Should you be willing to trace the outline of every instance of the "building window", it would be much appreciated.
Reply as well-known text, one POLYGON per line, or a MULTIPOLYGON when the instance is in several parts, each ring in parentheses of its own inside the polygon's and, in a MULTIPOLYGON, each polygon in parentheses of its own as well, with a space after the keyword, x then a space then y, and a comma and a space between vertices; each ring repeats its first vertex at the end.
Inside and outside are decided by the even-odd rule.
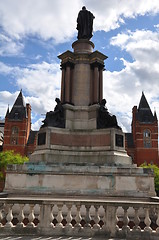
POLYGON ((11 133, 11 144, 13 145, 17 145, 18 143, 18 135, 19 131, 18 127, 13 127, 11 133))
POLYGON ((143 140, 144 148, 151 148, 151 134, 150 130, 146 129, 145 131, 144 129, 143 136, 143 140))

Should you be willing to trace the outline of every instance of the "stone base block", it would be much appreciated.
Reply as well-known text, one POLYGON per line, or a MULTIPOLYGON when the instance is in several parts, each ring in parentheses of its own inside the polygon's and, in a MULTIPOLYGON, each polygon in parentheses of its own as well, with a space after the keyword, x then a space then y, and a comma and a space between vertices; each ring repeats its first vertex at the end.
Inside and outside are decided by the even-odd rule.
POLYGON ((11 165, 8 169, 6 178, 5 191, 10 194, 17 195, 23 194, 32 195, 47 195, 69 197, 78 196, 91 198, 92 197, 100 198, 101 197, 130 197, 134 198, 143 197, 141 198, 154 197, 155 195, 153 172, 149 169, 145 169, 133 167, 122 167, 94 166, 87 164, 87 166, 83 165, 79 166, 72 164, 58 164, 47 166, 49 165, 27 163, 22 166, 16 165, 11 165))
POLYGON ((60 147, 56 150, 45 149, 47 150, 39 150, 36 155, 36 151, 30 158, 30 162, 37 163, 54 164, 69 164, 71 163, 79 165, 83 164, 88 165, 86 164, 99 165, 97 166, 106 165, 111 166, 132 165, 132 159, 128 156, 126 152, 108 151, 103 151, 102 148, 100 152, 96 151, 73 151, 69 151, 65 150, 60 147))
POLYGON ((91 106, 73 106, 68 104, 64 104, 66 105, 63 105, 65 109, 66 119, 66 128, 72 130, 84 130, 92 129, 90 130, 96 129, 97 125, 96 121, 97 117, 97 111, 99 107, 100 106, 96 104, 91 106))
POLYGON ((52 164, 57 163, 61 164, 63 163, 90 164, 90 163, 98 165, 131 165, 132 163, 131 157, 128 156, 125 150, 125 136, 123 132, 119 129, 111 128, 107 129, 103 129, 91 131, 87 130, 83 131, 73 131, 66 129, 59 129, 51 127, 49 128, 43 128, 39 131, 38 136, 38 144, 36 149, 30 157, 30 161, 35 163, 42 162, 52 164))

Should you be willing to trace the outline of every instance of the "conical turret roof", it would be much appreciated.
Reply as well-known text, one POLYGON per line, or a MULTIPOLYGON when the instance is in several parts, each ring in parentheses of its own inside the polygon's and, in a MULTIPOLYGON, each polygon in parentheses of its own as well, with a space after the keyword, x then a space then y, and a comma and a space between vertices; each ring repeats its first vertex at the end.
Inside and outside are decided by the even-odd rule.
POLYGON ((26 107, 24 102, 23 93, 22 95, 22 90, 21 90, 11 110, 9 114, 7 114, 8 118, 8 119, 21 120, 24 118, 26 118, 26 107))
POLYGON ((139 122, 146 123, 154 123, 152 122, 156 121, 157 116, 155 116, 153 115, 149 105, 146 98, 144 94, 144 92, 142 92, 142 94, 139 105, 137 113, 137 119, 139 122))
POLYGON ((14 106, 21 106, 25 107, 25 104, 22 92, 22 90, 21 90, 14 104, 14 106))

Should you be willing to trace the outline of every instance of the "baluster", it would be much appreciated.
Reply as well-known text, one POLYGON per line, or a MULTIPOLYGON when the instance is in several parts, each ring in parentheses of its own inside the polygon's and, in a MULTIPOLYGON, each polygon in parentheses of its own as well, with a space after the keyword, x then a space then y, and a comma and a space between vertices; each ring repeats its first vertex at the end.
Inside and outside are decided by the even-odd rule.
POLYGON ((72 217, 71 212, 72 204, 68 204, 67 206, 68 210, 66 220, 67 222, 66 227, 68 228, 72 228, 72 223, 71 225, 72 217))
POLYGON ((122 229, 126 234, 130 229, 130 227, 128 225, 129 223, 128 210, 129 207, 125 206, 123 207, 124 211, 123 221, 123 225, 122 229))
POLYGON ((156 232, 159 233, 159 208, 157 208, 157 218, 156 223, 158 227, 157 226, 156 232))
POLYGON ((40 215, 41 211, 41 207, 42 207, 39 203, 39 213, 37 217, 38 221, 39 221, 37 225, 38 228, 40 226, 41 216, 40 215))
POLYGON ((139 225, 140 223, 140 219, 138 213, 138 208, 136 207, 134 207, 135 212, 134 215, 135 213, 134 218, 134 222, 135 226, 133 227, 133 231, 141 231, 141 229, 139 225))
POLYGON ((0 227, 4 226, 2 224, 2 218, 3 220, 2 214, 2 210, 0 210, 0 227))
POLYGON ((77 227, 81 228, 81 222, 82 218, 80 212, 81 206, 79 205, 75 206, 77 207, 76 217, 75 218, 76 222, 75 227, 77 227))
POLYGON ((55 228, 57 224, 58 208, 57 204, 53 204, 55 205, 52 207, 53 218, 54 224, 53 222, 55 228))
POLYGON ((12 208, 13 204, 8 204, 8 213, 6 217, 7 223, 5 225, 6 228, 10 228, 13 227, 12 221, 13 219, 12 208))
POLYGON ((96 205, 94 206, 95 210, 94 220, 95 224, 94 223, 93 228, 98 230, 99 228, 100 230, 100 225, 99 224, 100 218, 98 213, 99 205, 96 205))
POLYGON ((86 224, 85 224, 84 228, 91 228, 91 224, 90 223, 91 219, 90 216, 90 209, 91 205, 87 205, 89 204, 85 205, 86 211, 85 220, 86 224))
POLYGON ((27 227, 35 227, 35 224, 33 222, 35 218, 34 213, 34 205, 32 204, 30 204, 30 213, 28 217, 29 223, 28 222, 27 227))
POLYGON ((18 221, 19 221, 17 225, 17 227, 24 227, 24 225, 23 221, 25 217, 24 216, 23 207, 24 209, 24 204, 20 204, 19 207, 20 209, 18 217, 18 221))
POLYGON ((103 206, 99 205, 99 208, 98 208, 99 221, 98 221, 98 224, 99 224, 100 228, 102 229, 103 228, 104 210, 103 206), (100 223, 100 224, 99 223, 100 223), (101 225, 102 224, 102 225, 101 225))
POLYGON ((151 220, 149 216, 149 208, 145 208, 145 218, 144 222, 146 226, 144 229, 144 231, 146 231, 151 232, 152 230, 150 226, 151 224, 151 220))
POLYGON ((104 210, 103 223, 102 229, 106 230, 107 228, 106 224, 107 226, 107 206, 105 205, 103 206, 104 210))
POLYGON ((55 227, 53 223, 54 218, 53 211, 53 206, 51 207, 50 220, 50 227, 54 227, 53 228, 55 227))
POLYGON ((119 226, 118 225, 119 219, 117 214, 117 210, 118 208, 117 206, 115 213, 115 228, 118 233, 119 229, 119 226))
POLYGON ((58 223, 57 222, 56 228, 63 228, 62 220, 63 220, 62 210, 63 204, 59 204, 57 205, 58 209, 58 213, 56 219, 58 223))

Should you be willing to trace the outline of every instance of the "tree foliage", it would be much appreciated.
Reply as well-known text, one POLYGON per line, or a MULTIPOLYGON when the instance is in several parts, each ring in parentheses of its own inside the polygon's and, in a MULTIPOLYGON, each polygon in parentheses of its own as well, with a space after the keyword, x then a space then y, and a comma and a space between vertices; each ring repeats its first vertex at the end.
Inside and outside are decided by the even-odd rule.
POLYGON ((159 167, 157 165, 153 164, 147 164, 145 163, 140 166, 140 167, 153 169, 154 173, 154 175, 155 189, 157 191, 159 191, 159 167))
POLYGON ((8 164, 23 164, 23 163, 28 161, 29 160, 28 157, 24 157, 22 156, 18 153, 13 153, 15 152, 11 150, 9 151, 0 152, 0 178, 4 178, 4 173, 8 164))

